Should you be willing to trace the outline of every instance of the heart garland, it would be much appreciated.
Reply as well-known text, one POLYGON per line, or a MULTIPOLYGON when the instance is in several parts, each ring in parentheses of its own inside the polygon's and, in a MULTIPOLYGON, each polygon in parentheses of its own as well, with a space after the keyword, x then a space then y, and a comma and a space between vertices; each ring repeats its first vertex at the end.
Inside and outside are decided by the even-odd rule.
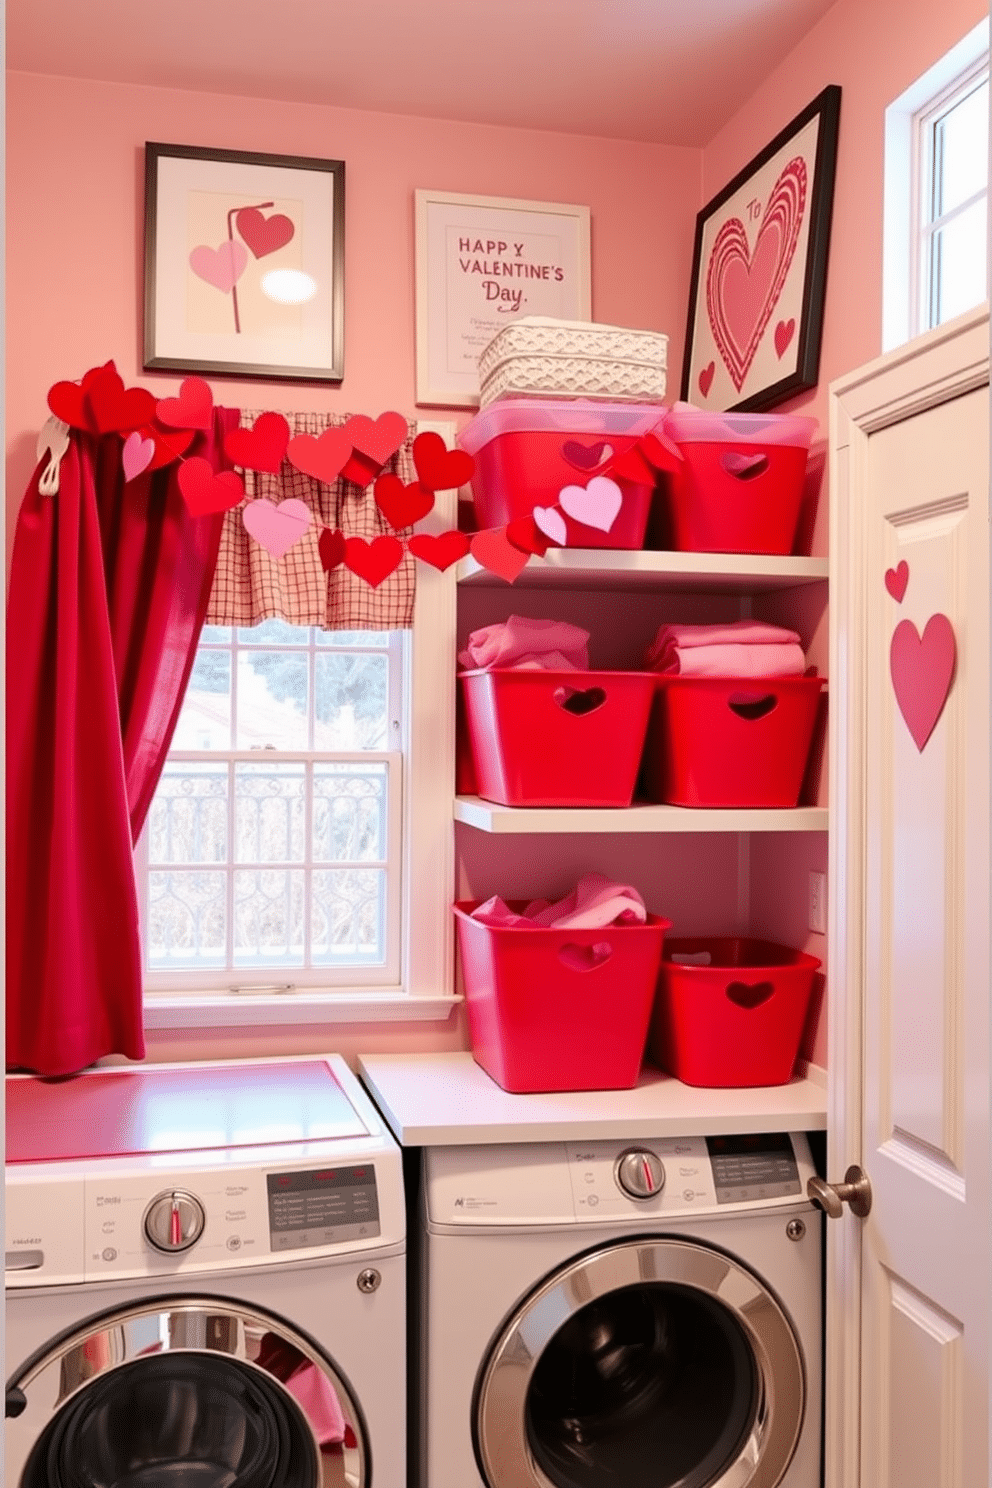
MULTIPOLYGON (((185 378, 177 396, 159 399, 142 387, 126 389, 113 361, 89 370, 78 382, 59 382, 50 389, 47 406, 63 423, 91 435, 120 434, 125 482, 179 460, 179 490, 194 517, 245 506, 241 517, 248 533, 278 560, 316 524, 309 506, 295 499, 274 503, 259 497, 245 505, 244 481, 233 470, 216 474, 207 460, 186 453, 198 433, 211 430, 215 404, 209 383, 196 376, 185 378)), ((569 533, 566 519, 610 532, 624 500, 618 480, 654 484, 659 471, 673 471, 682 460, 678 450, 662 435, 647 432, 619 453, 606 441, 569 441, 565 458, 588 481, 562 487, 557 502, 500 527, 468 535, 457 530, 375 538, 371 543, 319 524, 318 555, 325 572, 343 565, 375 588, 397 570, 405 552, 442 572, 469 553, 488 570, 511 584, 533 556, 543 557, 550 545, 567 546, 569 533)), ((278 473, 284 459, 305 475, 329 485, 341 477, 365 489, 372 485, 375 504, 394 532, 405 533, 434 509, 436 493, 465 485, 474 474, 475 460, 462 449, 449 450, 439 433, 427 430, 414 438, 412 451, 417 480, 407 484, 383 468, 407 438, 407 420, 395 411, 373 418, 359 414, 317 436, 290 436, 289 424, 281 413, 262 413, 251 428, 230 430, 224 441, 225 454, 238 469, 278 473)), ((245 220, 250 231, 258 230, 254 253, 271 252, 266 221, 245 220)))

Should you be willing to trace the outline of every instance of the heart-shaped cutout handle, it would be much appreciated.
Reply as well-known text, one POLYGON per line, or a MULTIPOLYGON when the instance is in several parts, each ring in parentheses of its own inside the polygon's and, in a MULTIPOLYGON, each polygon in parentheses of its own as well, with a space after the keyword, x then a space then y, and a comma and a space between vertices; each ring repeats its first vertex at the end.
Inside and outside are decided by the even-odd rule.
POLYGON ((735 479, 742 482, 757 479, 769 469, 769 461, 767 455, 760 453, 748 454, 732 451, 728 451, 721 456, 721 465, 725 472, 735 479))
POLYGON ((736 981, 728 984, 726 988, 726 996, 728 1000, 738 1007, 748 1010, 752 1010, 766 1003, 774 994, 774 985, 768 981, 751 984, 736 981))
POLYGON ((557 956, 564 967, 577 972, 589 972, 609 960, 613 952, 612 944, 607 941, 599 941, 588 945, 567 942, 558 947, 557 956))
POLYGON ((729 709, 744 721, 755 721, 769 714, 777 705, 778 700, 776 694, 761 694, 733 693, 727 700, 729 709))
POLYGON ((600 687, 593 687, 586 689, 576 689, 564 685, 557 688, 552 695, 556 705, 564 711, 580 716, 594 712, 606 702, 606 691, 600 687))

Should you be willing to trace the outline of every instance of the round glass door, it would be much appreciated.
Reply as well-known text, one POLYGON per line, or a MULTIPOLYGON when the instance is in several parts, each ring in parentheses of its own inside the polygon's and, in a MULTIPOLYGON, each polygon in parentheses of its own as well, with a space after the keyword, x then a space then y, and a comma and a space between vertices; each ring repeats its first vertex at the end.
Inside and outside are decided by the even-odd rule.
POLYGON ((369 1456, 364 1421, 345 1380, 310 1340, 274 1316, 224 1298, 170 1298, 100 1316, 52 1342, 7 1383, 7 1457, 23 1464, 16 1488, 274 1488, 367 1488, 369 1456))
POLYGON ((623 1483, 624 1488, 776 1488, 791 1460, 803 1421, 805 1388, 801 1355, 793 1330, 775 1299, 750 1271, 720 1252, 674 1240, 636 1239, 590 1253, 552 1276, 524 1302, 497 1339, 479 1381, 476 1397, 476 1447, 489 1488, 597 1488, 604 1482, 623 1483))

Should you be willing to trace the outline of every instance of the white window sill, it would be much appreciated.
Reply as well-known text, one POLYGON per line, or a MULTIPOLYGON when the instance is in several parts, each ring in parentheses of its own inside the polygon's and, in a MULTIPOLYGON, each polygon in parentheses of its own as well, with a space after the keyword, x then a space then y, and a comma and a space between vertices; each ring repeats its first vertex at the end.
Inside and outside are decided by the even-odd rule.
POLYGON ((144 1025, 146 1029, 190 1029, 271 1026, 445 1021, 463 999, 450 996, 414 996, 403 993, 356 992, 338 994, 296 992, 291 995, 221 995, 205 993, 198 996, 157 994, 146 996, 144 1004, 144 1025))

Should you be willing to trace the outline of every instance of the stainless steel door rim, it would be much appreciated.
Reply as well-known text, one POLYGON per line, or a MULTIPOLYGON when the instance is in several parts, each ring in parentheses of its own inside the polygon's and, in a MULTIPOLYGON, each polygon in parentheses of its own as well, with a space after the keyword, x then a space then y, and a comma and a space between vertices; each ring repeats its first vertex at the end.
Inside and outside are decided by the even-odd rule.
POLYGON ((542 1354, 565 1324, 588 1305, 624 1289, 669 1285, 710 1300, 733 1320, 745 1338, 753 1363, 758 1394, 751 1427, 734 1457, 707 1481, 706 1488, 777 1488, 792 1459, 804 1420, 806 1393, 803 1359, 793 1328, 775 1297, 751 1271, 728 1255, 699 1243, 643 1237, 609 1244, 571 1262, 552 1274, 512 1315, 491 1348, 477 1385, 475 1417, 476 1446, 489 1488, 558 1488, 537 1461, 527 1434, 527 1396, 542 1354))

